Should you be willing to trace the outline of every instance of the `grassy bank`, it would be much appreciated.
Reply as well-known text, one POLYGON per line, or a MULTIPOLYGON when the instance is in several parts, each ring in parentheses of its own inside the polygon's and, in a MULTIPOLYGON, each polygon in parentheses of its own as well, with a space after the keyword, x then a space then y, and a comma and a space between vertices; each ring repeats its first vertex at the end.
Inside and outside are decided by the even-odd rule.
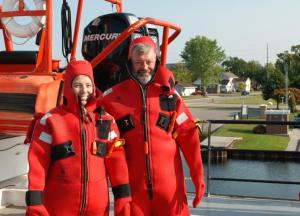
POLYGON ((273 107, 277 105, 276 104, 275 100, 271 99, 267 100, 264 100, 261 95, 257 95, 253 96, 242 96, 239 98, 229 98, 225 100, 216 100, 215 103, 222 104, 244 104, 242 103, 249 105, 257 105, 264 104, 268 105, 269 102, 272 102, 273 104, 272 108, 273 107))
POLYGON ((214 136, 237 137, 242 137, 242 139, 243 140, 235 142, 233 147, 240 149, 259 150, 285 150, 287 147, 289 141, 289 137, 273 135, 261 134, 255 134, 251 131, 255 125, 234 125, 236 124, 231 125, 227 124, 229 125, 225 125, 217 130, 217 131, 213 133, 214 136))

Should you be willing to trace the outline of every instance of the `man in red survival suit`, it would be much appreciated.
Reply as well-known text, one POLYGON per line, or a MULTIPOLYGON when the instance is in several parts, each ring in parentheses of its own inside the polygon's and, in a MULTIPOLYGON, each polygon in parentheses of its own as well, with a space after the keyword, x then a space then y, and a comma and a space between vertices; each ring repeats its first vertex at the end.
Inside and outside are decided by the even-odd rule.
POLYGON ((28 175, 29 189, 26 194, 27 211, 25 215, 54 216, 96 216, 109 215, 109 203, 107 173, 110 179, 115 200, 115 215, 130 215, 130 205, 131 197, 128 179, 128 171, 124 151, 117 127, 113 118, 100 107, 96 109, 96 89, 94 84, 92 66, 85 60, 74 60, 67 66, 64 82, 64 104, 53 109, 36 122, 30 144, 29 155, 29 171, 28 175))
POLYGON ((182 151, 190 170, 190 174, 195 187, 196 195, 192 206, 197 207, 203 197, 205 185, 203 175, 203 166, 200 151, 200 146, 199 135, 191 113, 185 105, 182 99, 173 88, 174 82, 172 73, 164 67, 157 66, 157 48, 151 37, 143 36, 132 41, 129 50, 129 58, 132 62, 128 69, 131 79, 125 81, 105 91, 101 102, 107 111, 113 115, 118 125, 121 135, 126 141, 125 150, 129 173, 130 184, 132 192, 131 215, 159 216, 190 215, 187 201, 183 170, 180 155, 180 150, 182 151))

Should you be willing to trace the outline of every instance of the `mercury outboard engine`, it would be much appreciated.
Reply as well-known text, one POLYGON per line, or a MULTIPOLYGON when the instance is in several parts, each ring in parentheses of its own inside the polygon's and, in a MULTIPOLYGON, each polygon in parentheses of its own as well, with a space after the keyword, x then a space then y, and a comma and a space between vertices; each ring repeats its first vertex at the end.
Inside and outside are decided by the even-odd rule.
MULTIPOLYGON (((91 61, 95 57, 107 46, 114 40, 128 27, 139 19, 139 18, 132 14, 126 13, 114 13, 97 17, 86 26, 84 30, 82 49, 82 55, 86 60, 91 61)), ((130 43, 134 38, 144 35, 150 35, 156 43, 159 51, 159 38, 157 29, 151 25, 147 25, 141 28, 134 33, 120 45, 108 56, 94 68, 94 77, 96 86, 102 91, 103 91, 120 82, 125 80, 129 77, 125 66, 128 60, 128 51, 130 43)))

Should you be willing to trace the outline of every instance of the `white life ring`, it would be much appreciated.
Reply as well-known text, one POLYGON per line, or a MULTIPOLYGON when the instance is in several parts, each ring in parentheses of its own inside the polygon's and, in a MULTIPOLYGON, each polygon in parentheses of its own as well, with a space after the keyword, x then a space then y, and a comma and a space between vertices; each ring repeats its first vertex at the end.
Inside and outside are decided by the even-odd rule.
MULTIPOLYGON (((18 24, 14 18, 15 17, 3 17, 1 20, 7 31, 11 34, 17 37, 23 38, 27 38, 35 36, 44 24, 45 20, 44 16, 32 16, 32 22, 29 23, 24 25, 18 24)), ((19 0, 3 0, 2 9, 3 13, 5 11, 16 11, 18 7, 18 4, 19 0)), ((33 0, 36 8, 38 10, 43 10, 45 7, 45 0, 33 0)), ((25 4, 25 9, 27 9, 26 5, 25 4)))

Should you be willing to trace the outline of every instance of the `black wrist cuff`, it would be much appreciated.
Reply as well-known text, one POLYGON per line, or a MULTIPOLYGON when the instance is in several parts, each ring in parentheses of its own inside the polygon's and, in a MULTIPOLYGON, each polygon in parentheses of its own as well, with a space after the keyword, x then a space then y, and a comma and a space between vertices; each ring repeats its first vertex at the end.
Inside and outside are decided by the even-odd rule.
POLYGON ((40 205, 42 204, 42 191, 34 190, 30 190, 32 191, 27 191, 26 194, 26 204, 27 206, 40 205))
POLYGON ((129 197, 131 196, 131 193, 129 184, 122 184, 124 185, 119 185, 112 188, 112 190, 114 195, 114 199, 116 200, 120 198, 129 197))

